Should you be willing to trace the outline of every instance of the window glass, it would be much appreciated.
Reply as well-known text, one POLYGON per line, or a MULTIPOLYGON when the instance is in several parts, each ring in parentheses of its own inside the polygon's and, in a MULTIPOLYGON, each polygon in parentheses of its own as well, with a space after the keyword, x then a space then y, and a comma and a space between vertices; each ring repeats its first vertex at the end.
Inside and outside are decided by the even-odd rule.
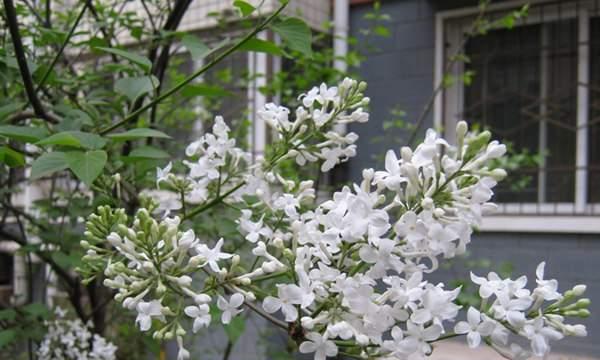
POLYGON ((574 202, 575 172, 577 76, 577 20, 562 20, 553 22, 492 31, 485 35, 473 38, 466 45, 466 54, 471 58, 465 69, 474 73, 473 83, 464 89, 464 118, 487 129, 506 142, 518 153, 540 154, 538 161, 512 172, 511 178, 500 184, 495 201, 502 202, 574 202))

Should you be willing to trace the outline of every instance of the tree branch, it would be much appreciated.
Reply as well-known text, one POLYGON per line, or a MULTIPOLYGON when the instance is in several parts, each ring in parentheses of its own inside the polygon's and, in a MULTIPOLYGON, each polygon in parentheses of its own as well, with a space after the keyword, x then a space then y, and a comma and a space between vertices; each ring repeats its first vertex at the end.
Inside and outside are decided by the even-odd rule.
POLYGON ((51 117, 48 117, 41 103, 36 94, 30 72, 28 66, 26 57, 19 30, 18 22, 15 8, 12 0, 3 0, 6 14, 6 18, 14 48, 16 59, 19 67, 19 71, 21 75, 28 99, 32 106, 36 115, 48 122, 52 123, 56 123, 55 119, 51 117))

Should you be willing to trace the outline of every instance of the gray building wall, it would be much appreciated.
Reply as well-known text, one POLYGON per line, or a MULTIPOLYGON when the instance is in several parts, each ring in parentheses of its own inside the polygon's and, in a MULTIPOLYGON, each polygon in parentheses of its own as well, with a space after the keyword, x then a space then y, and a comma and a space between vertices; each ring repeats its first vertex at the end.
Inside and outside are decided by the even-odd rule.
MULTIPOLYGON (((368 38, 369 42, 375 49, 367 53, 367 58, 357 70, 361 78, 369 83, 367 93, 371 100, 369 125, 357 124, 349 129, 361 135, 358 141, 358 155, 349 162, 348 169, 351 180, 360 180, 362 168, 381 167, 381 161, 375 157, 390 148, 398 149, 409 132, 396 130, 383 131, 383 122, 392 118, 389 112, 397 106, 405 111, 407 121, 414 122, 431 96, 433 89, 435 26, 435 12, 477 3, 473 1, 423 0, 384 0, 381 7, 382 12, 390 15, 392 19, 388 24, 392 35, 387 38, 368 38), (374 143, 373 139, 381 136, 385 134, 385 141, 374 143)), ((588 338, 571 338, 557 342, 553 348, 556 352, 585 354, 600 357, 600 343, 594 340, 600 337, 600 235, 491 233, 481 233, 475 235, 470 248, 470 259, 489 259, 494 269, 507 260, 513 265, 515 274, 527 274, 531 283, 535 278, 535 268, 540 261, 547 260, 547 276, 557 278, 563 291, 580 282, 588 285, 588 297, 592 299, 592 316, 582 322, 588 326, 588 338)), ((358 37, 358 45, 366 40, 359 30, 370 26, 363 16, 372 9, 368 4, 353 7, 350 16, 351 35, 358 37)), ((464 261, 455 261, 451 267, 438 270, 430 280, 448 282, 454 279, 468 278, 469 270, 465 268, 464 261)), ((432 126, 432 114, 429 114, 420 131, 432 126)), ((480 273, 486 274, 489 269, 480 269, 480 273)))

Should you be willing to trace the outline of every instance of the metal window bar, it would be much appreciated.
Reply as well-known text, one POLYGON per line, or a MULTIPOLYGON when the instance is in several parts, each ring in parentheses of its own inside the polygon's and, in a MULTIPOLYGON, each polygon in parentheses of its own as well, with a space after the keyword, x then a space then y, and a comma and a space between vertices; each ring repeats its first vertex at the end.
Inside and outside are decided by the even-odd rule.
MULTIPOLYGON (((456 112, 447 113, 446 128, 452 128, 452 122, 464 119, 491 129, 498 137, 513 144, 515 148, 539 154, 539 163, 512 171, 512 178, 502 184, 497 191, 496 199, 503 214, 580 215, 600 215, 600 0, 542 1, 531 6, 528 19, 511 30, 494 30, 485 35, 468 40, 464 50, 472 61, 463 65, 465 70, 475 70, 475 79, 470 86, 457 87, 444 93, 446 107, 449 101, 456 103, 456 112)), ((461 24, 469 24, 468 19, 455 19, 461 24)), ((509 9, 491 15, 502 17, 509 9)), ((450 44, 457 39, 447 39, 450 44)))

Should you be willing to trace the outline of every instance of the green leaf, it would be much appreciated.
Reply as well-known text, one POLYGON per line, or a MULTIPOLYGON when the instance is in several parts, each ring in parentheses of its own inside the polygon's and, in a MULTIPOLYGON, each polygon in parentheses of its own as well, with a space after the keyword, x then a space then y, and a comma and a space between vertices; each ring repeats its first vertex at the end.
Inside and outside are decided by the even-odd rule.
POLYGON ((60 266, 67 269, 74 268, 81 265, 81 257, 73 254, 68 254, 61 252, 53 252, 51 256, 54 261, 60 266))
POLYGON ((235 95, 231 92, 219 86, 210 85, 202 84, 192 84, 194 83, 186 85, 181 91, 181 94, 186 97, 204 96, 211 97, 225 97, 235 95))
POLYGON ((156 77, 152 76, 145 76, 143 77, 136 77, 122 78, 117 80, 115 84, 115 90, 120 93, 126 96, 129 100, 133 102, 140 96, 149 92, 153 91, 158 85, 159 81, 156 77))
POLYGON ((86 152, 76 151, 65 153, 65 158, 68 166, 79 179, 87 185, 91 186, 93 182, 101 173, 107 161, 107 153, 102 150, 95 150, 86 152))
POLYGON ((242 316, 237 316, 232 319, 230 323, 226 325, 224 325, 224 329, 228 337, 232 344, 235 344, 236 342, 243 333, 245 329, 245 320, 242 316))
POLYGON ((249 15, 253 12, 254 12, 256 8, 252 5, 250 4, 245 1, 239 0, 233 1, 233 5, 239 9, 242 14, 243 18, 249 15))
POLYGON ((137 139, 150 137, 157 138, 171 138, 170 136, 160 131, 154 129, 146 128, 135 128, 137 129, 132 129, 122 133, 111 134, 107 136, 111 138, 115 141, 124 141, 133 140, 137 139))
POLYGON ((246 51, 262 52, 274 55, 281 56, 285 53, 273 42, 256 38, 252 38, 244 43, 243 45, 239 47, 239 50, 246 51))
POLYGON ((278 23, 271 25, 271 27, 275 32, 279 34, 288 47, 293 50, 298 51, 309 57, 313 56, 311 47, 312 39, 312 34, 310 29, 302 19, 290 17, 278 23))
POLYGON ((91 149, 99 149, 106 145, 107 141, 106 139, 96 134, 79 131, 65 131, 53 135, 34 144, 37 145, 55 145, 91 149))
POLYGON ((96 47, 96 49, 109 53, 122 57, 138 65, 147 72, 151 69, 152 64, 150 60, 143 56, 123 50, 115 48, 100 47, 96 47))
POLYGON ((6 330, 0 331, 0 349, 1 349, 11 343, 16 338, 17 334, 17 332, 13 329, 8 329, 6 330))
POLYGON ((10 167, 14 168, 17 167, 21 167, 25 165, 25 158, 23 154, 10 148, 6 146, 0 146, 0 163, 4 163, 10 167))
POLYGON ((0 107, 0 120, 4 119, 6 116, 22 108, 24 104, 24 103, 16 101, 0 107))
POLYGON ((185 34, 181 40, 181 42, 191 54, 193 60, 198 60, 203 58, 211 50, 201 41, 200 41, 198 37, 189 34, 185 34))
POLYGON ((0 320, 6 320, 11 321, 15 319, 17 314, 16 311, 10 308, 6 308, 8 309, 0 310, 0 320))
POLYGON ((163 150, 159 149, 155 147, 147 146, 142 146, 134 149, 128 156, 130 158, 135 158, 158 159, 162 159, 169 158, 171 154, 169 154, 163 150))
POLYGON ((48 133, 46 129, 37 127, 27 126, 22 126, 7 125, 3 126, 0 126, 0 134, 11 139, 24 142, 34 143, 44 138, 48 133))
POLYGON ((68 165, 65 158, 65 153, 61 152, 53 152, 49 153, 46 153, 37 158, 32 164, 31 175, 31 181, 39 178, 53 173, 68 168, 68 165))
POLYGON ((44 305, 40 303, 32 303, 22 307, 22 310, 29 315, 36 317, 43 317, 48 316, 49 312, 48 308, 44 305))

